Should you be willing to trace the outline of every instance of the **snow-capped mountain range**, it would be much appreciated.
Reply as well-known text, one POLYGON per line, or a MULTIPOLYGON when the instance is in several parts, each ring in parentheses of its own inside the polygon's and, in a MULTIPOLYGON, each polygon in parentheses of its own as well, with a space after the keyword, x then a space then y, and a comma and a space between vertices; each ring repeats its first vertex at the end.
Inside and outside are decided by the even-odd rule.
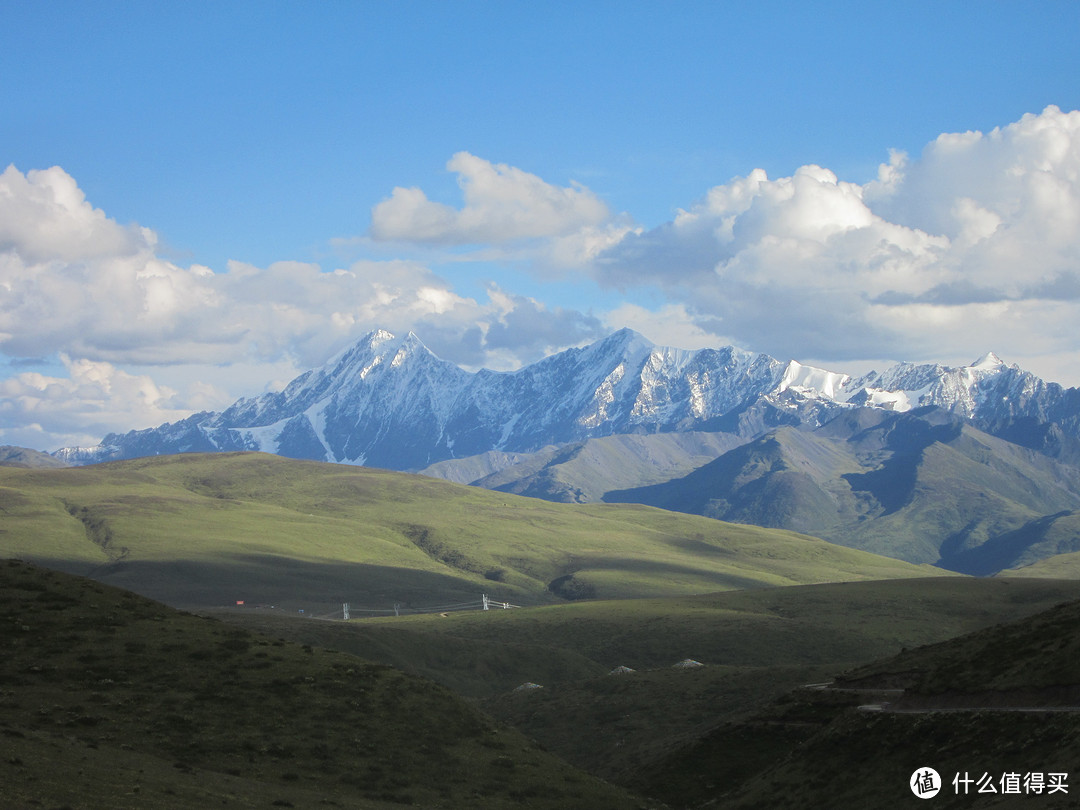
POLYGON ((108 435, 97 447, 64 449, 54 454, 69 462, 81 464, 158 454, 197 451, 259 450, 291 457, 408 470, 491 451, 532 452, 545 446, 616 434, 720 430, 748 435, 778 424, 821 424, 839 409, 862 407, 902 411, 931 406, 971 419, 984 428, 1033 446, 1080 435, 1080 392, 1046 382, 989 354, 967 367, 904 364, 857 378, 730 347, 691 351, 657 346, 626 328, 590 346, 565 350, 514 372, 466 371, 432 354, 412 332, 402 338, 382 330, 372 332, 316 369, 302 374, 281 391, 239 400, 223 412, 205 412, 155 428, 108 435))

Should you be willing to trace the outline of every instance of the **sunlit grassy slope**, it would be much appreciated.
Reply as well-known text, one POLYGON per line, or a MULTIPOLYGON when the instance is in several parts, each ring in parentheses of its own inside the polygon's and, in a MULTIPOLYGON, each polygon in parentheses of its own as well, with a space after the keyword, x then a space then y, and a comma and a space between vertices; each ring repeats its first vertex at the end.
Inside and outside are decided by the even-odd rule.
POLYGON ((500 600, 527 603, 586 597, 624 598, 697 593, 759 586, 936 575, 940 572, 786 532, 732 524, 635 505, 565 505, 506 495, 404 473, 292 460, 262 453, 163 456, 61 470, 0 469, 0 555, 27 558, 97 578, 171 603, 190 606, 228 604, 240 600, 319 610, 340 606, 340 602, 385 607, 395 602, 420 606, 475 600, 483 591, 500 600))
POLYGON ((1025 566, 1001 571, 996 575, 1002 577, 1034 578, 1055 577, 1080 579, 1080 552, 1072 552, 1054 556, 1025 566))

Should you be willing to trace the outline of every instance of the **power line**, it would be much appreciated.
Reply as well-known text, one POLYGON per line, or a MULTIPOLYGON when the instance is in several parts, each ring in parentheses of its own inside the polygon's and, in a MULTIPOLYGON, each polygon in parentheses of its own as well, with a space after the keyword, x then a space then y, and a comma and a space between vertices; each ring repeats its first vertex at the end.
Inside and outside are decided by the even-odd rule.
POLYGON ((432 606, 408 608, 402 607, 400 603, 395 603, 393 609, 358 607, 351 603, 342 603, 342 609, 330 613, 314 617, 319 619, 340 618, 344 620, 350 620, 353 616, 362 615, 369 617, 410 614, 408 615, 457 612, 467 610, 518 609, 522 606, 505 602, 492 600, 484 593, 479 601, 432 606))

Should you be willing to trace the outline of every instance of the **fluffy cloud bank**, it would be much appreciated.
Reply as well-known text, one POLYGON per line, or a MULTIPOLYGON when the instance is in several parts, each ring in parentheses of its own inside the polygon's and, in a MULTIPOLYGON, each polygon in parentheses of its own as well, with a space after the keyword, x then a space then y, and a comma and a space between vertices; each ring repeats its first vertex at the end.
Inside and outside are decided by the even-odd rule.
POLYGON ((33 358, 64 352, 73 357, 117 364, 162 365, 187 363, 224 364, 246 361, 275 361, 288 355, 302 368, 320 363, 344 342, 377 327, 421 331, 427 326, 445 335, 442 346, 457 363, 484 364, 486 335, 492 332, 492 350, 503 351, 509 346, 537 345, 537 336, 553 333, 588 336, 598 333, 599 321, 579 313, 545 307, 535 300, 494 290, 485 303, 456 294, 445 280, 417 261, 360 261, 328 272, 311 263, 278 262, 264 268, 232 261, 224 273, 196 265, 183 267, 158 257, 156 234, 147 228, 120 226, 87 201, 73 178, 57 167, 24 175, 11 166, 0 177, 0 351, 13 358, 33 358), (514 322, 528 324, 529 335, 508 335, 514 322), (456 340, 468 332, 475 332, 471 351, 462 347, 469 340, 456 340))
POLYGON ((805 165, 789 177, 770 179, 760 169, 716 187, 670 222, 646 232, 630 233, 597 257, 592 270, 601 282, 622 287, 656 283, 696 319, 755 348, 779 355, 843 360, 871 357, 915 359, 971 359, 989 347, 1020 362, 1046 356, 1043 373, 1051 373, 1052 357, 1076 350, 1075 324, 1080 312, 1080 115, 1050 108, 988 133, 942 134, 915 159, 895 152, 873 182, 862 185, 841 181, 829 169, 805 165))
POLYGON ((100 436, 109 431, 145 427, 182 417, 197 409, 219 407, 321 363, 342 345, 377 327, 418 332, 435 351, 460 364, 511 367, 565 344, 599 337, 603 329, 597 318, 491 288, 485 302, 461 296, 428 267, 413 261, 361 261, 328 272, 310 263, 278 262, 264 268, 234 261, 220 274, 198 265, 183 267, 159 257, 155 232, 143 227, 119 225, 85 199, 74 178, 58 167, 24 174, 12 166, 0 175, 0 353, 17 362, 63 355, 62 368, 13 374, 0 383, 0 442, 51 448, 100 436))
POLYGON ((29 372, 0 381, 0 420, 6 427, 0 430, 0 438, 6 443, 33 447, 59 445, 90 445, 114 428, 118 412, 135 424, 156 425, 190 415, 191 407, 174 407, 178 392, 166 386, 161 386, 148 376, 130 374, 107 363, 73 359, 63 354, 62 361, 68 376, 61 377, 29 372))
POLYGON ((609 220, 609 212, 605 203, 583 186, 560 187, 549 184, 534 175, 504 164, 494 164, 465 152, 458 152, 447 162, 447 169, 457 174, 464 198, 462 209, 431 201, 420 188, 394 188, 392 196, 373 207, 371 233, 376 240, 394 240, 445 245, 499 243, 528 238, 564 236, 609 220))
POLYGON ((412 259, 364 260, 330 271, 311 263, 279 262, 263 267, 233 261, 221 273, 196 265, 184 267, 161 257, 153 230, 119 224, 88 202, 75 179, 58 167, 23 174, 13 166, 0 174, 0 351, 13 369, 0 384, 0 442, 47 448, 94 440, 106 432, 155 425, 198 409, 222 407, 324 361, 345 343, 376 327, 416 331, 437 354, 464 365, 511 368, 627 324, 657 341, 692 347, 730 342, 778 356, 820 362, 841 370, 868 359, 969 361, 989 349, 1050 379, 1075 384, 1080 375, 1075 323, 1080 322, 1080 114, 1050 107, 992 131, 940 135, 916 157, 894 152, 871 182, 854 183, 813 164, 776 179, 757 169, 713 188, 662 226, 644 231, 581 185, 556 186, 522 170, 460 152, 447 163, 463 190, 460 208, 432 201, 419 189, 398 189, 373 208, 369 237, 383 250, 432 252, 474 244, 474 253, 452 253, 453 262, 497 258, 529 268, 574 268, 573 287, 559 289, 565 301, 588 279, 615 290, 650 291, 605 313, 554 307, 510 289, 510 282, 490 283, 481 300, 464 296, 423 262, 412 259), (27 372, 18 363, 61 356, 61 363, 27 372))

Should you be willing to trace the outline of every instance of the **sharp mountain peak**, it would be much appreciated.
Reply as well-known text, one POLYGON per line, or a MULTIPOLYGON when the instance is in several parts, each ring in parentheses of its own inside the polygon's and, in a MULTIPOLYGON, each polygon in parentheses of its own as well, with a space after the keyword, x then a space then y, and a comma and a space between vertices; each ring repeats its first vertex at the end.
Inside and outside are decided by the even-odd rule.
POLYGON ((844 408, 867 407, 901 411, 930 405, 970 417, 983 415, 999 420, 1060 411, 1071 432, 1080 433, 1080 403, 1067 391, 1003 363, 991 352, 965 371, 936 365, 903 364, 853 380, 848 375, 728 347, 686 350, 657 346, 632 328, 623 328, 594 343, 556 353, 516 371, 473 373, 437 356, 411 331, 399 336, 385 329, 373 330, 318 367, 295 378, 283 391, 240 400, 221 413, 202 413, 157 428, 107 436, 98 447, 57 451, 66 462, 83 463, 185 451, 259 450, 287 456, 404 469, 421 469, 437 461, 488 452, 530 452, 545 446, 616 434, 697 431, 754 431, 772 424, 827 420, 844 408))

